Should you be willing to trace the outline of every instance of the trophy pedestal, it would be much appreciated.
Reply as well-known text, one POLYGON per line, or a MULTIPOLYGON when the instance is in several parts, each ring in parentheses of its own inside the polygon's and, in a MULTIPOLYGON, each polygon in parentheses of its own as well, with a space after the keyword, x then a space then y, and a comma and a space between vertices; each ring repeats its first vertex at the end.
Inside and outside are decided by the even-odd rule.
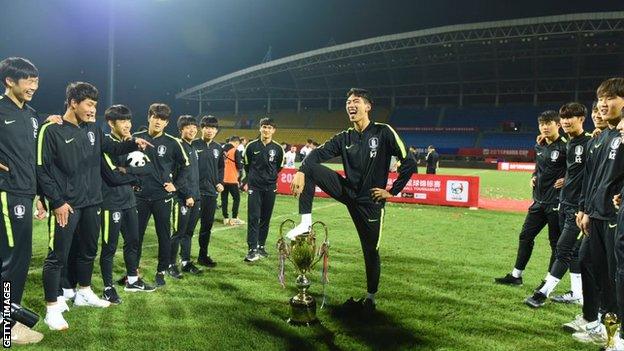
POLYGON ((289 324, 299 326, 309 326, 318 323, 318 320, 316 316, 316 304, 315 300, 312 296, 305 294, 306 295, 299 294, 290 299, 291 313, 291 317, 287 321, 289 324))

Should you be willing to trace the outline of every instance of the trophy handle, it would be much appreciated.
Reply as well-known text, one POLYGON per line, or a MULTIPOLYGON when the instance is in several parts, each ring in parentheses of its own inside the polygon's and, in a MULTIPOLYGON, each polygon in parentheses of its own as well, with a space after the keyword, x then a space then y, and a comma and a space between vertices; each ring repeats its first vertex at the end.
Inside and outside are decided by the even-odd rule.
MULTIPOLYGON (((324 222, 320 221, 315 221, 310 227, 310 231, 314 232, 313 229, 316 225, 320 225, 324 228, 325 236, 323 242, 324 243, 328 243, 328 228, 326 224, 324 222)), ((310 268, 312 269, 320 260, 322 257, 320 254, 321 248, 322 250, 323 245, 321 245, 316 253, 316 258, 313 262, 310 268)))
POLYGON ((283 229, 286 224, 289 223, 291 224, 293 228, 295 227, 296 223, 291 219, 285 219, 280 225, 279 230, 279 234, 280 238, 283 238, 283 229))

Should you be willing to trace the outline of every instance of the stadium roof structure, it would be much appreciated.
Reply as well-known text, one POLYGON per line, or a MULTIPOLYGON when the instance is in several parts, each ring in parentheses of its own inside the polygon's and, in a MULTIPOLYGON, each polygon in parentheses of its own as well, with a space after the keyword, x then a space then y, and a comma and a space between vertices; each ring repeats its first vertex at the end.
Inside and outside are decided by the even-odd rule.
POLYGON ((370 89, 376 98, 386 99, 393 107, 397 101, 418 101, 424 105, 439 103, 454 103, 460 106, 466 103, 485 101, 491 103, 522 101, 535 103, 571 99, 592 100, 596 87, 602 79, 624 73, 624 11, 618 12, 586 13, 453 25, 377 37, 324 48, 273 60, 216 78, 176 94, 176 98, 198 101, 201 109, 202 102, 226 102, 238 111, 238 101, 261 101, 270 110, 271 101, 296 101, 299 109, 302 100, 328 100, 330 110, 332 99, 343 99, 344 94, 352 85, 370 89))

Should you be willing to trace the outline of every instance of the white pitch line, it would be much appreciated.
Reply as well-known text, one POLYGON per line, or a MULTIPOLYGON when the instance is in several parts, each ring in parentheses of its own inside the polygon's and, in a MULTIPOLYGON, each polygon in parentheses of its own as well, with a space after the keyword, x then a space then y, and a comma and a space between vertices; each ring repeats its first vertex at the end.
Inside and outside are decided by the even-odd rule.
MULTIPOLYGON (((241 226, 232 226, 228 227, 224 227, 215 229, 211 231, 211 233, 235 229, 239 228, 241 226)), ((324 206, 316 207, 315 210, 321 210, 339 205, 340 203, 336 202, 324 206)), ((281 215, 271 218, 274 219, 278 219, 290 216, 299 214, 297 210, 296 212, 292 212, 288 214, 281 215)), ((28 273, 29 275, 37 271, 41 271, 42 267, 33 268, 29 269, 28 273)), ((149 248, 158 246, 157 242, 155 244, 144 245, 142 249, 149 248)), ((123 255, 123 250, 117 250, 114 256, 123 255)))

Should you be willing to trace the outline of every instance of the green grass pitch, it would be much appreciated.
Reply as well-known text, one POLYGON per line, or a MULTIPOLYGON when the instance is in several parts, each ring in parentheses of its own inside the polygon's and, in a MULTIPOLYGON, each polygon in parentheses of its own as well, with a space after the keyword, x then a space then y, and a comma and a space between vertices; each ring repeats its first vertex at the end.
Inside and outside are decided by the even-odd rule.
MULTIPOLYGON (((382 272, 376 319, 367 322, 348 320, 337 315, 334 308, 350 296, 361 297, 365 291, 363 260, 357 235, 344 206, 328 199, 315 200, 314 219, 326 222, 330 229, 330 283, 327 289, 329 306, 317 312, 321 323, 313 327, 292 327, 285 323, 288 313, 288 299, 295 294, 293 268, 287 266, 287 289, 282 289, 277 280, 277 259, 273 245, 278 238, 277 227, 286 218, 298 219, 296 199, 289 196, 278 196, 269 237, 271 257, 252 264, 243 263, 246 247, 246 227, 227 227, 215 222, 210 252, 219 265, 198 277, 185 276, 181 281, 167 280, 167 287, 150 294, 120 292, 124 304, 103 309, 73 307, 64 314, 71 326, 67 332, 50 332, 42 321, 35 328, 46 335, 40 344, 23 349, 50 350, 304 350, 308 349, 329 350, 593 350, 597 347, 577 343, 561 329, 561 324, 570 321, 581 309, 577 306, 549 304, 538 310, 531 310, 522 303, 545 274, 548 256, 547 237, 542 233, 538 238, 532 259, 527 267, 524 286, 515 288, 495 285, 492 278, 506 274, 512 267, 517 246, 517 236, 525 214, 414 205, 388 204, 381 244, 382 272)), ((441 173, 481 176, 482 195, 490 197, 525 199, 530 197, 528 186, 529 174, 478 170, 442 169, 441 173)), ((43 222, 35 222, 34 251, 24 303, 43 315, 45 311, 41 281, 41 269, 46 250, 47 232, 43 222)), ((151 226, 146 234, 141 268, 146 280, 153 283, 157 251, 155 232, 151 226)), ((320 272, 312 275, 312 293, 321 298, 320 272)), ((121 276, 124 270, 120 247, 115 260, 115 277, 121 276)), ((96 293, 101 294, 102 284, 97 262, 93 282, 96 293)), ((568 290, 569 282, 567 275, 558 288, 559 292, 568 290)), ((241 218, 246 219, 246 196, 242 196, 241 218)), ((193 243, 193 257, 197 254, 197 234, 193 243)))

